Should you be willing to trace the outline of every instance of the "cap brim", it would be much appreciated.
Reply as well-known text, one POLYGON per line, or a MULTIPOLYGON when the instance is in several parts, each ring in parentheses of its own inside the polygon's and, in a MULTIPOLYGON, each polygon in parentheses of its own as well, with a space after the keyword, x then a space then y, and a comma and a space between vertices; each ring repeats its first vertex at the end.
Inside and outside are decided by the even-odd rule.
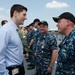
POLYGON ((59 17, 53 17, 53 19, 56 23, 57 21, 58 23, 59 17))
POLYGON ((48 25, 41 22, 38 24, 40 26, 42 24, 46 26, 48 26, 48 25))

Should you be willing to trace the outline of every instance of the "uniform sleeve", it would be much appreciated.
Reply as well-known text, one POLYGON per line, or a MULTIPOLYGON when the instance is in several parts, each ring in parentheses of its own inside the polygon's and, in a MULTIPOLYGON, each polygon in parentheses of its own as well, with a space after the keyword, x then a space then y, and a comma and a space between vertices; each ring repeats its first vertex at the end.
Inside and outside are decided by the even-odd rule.
POLYGON ((55 50, 56 49, 57 51, 57 43, 56 39, 52 34, 49 40, 50 46, 50 50, 55 50))
POLYGON ((35 37, 35 31, 33 29, 31 32, 31 39, 34 39, 35 37))
POLYGON ((0 75, 9 75, 8 72, 7 68, 6 70, 5 59, 5 53, 7 52, 5 52, 7 44, 8 44, 8 37, 9 39, 8 35, 10 35, 4 30, 0 29, 0 75))

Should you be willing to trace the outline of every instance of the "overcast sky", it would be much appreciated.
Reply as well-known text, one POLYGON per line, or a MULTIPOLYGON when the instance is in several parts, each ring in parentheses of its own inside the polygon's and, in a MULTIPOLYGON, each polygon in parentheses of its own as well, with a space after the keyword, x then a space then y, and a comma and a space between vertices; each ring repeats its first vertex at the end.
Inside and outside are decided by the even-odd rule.
POLYGON ((53 20, 52 17, 55 16, 59 16, 61 13, 66 12, 70 12, 74 14, 75 16, 75 8, 74 10, 75 4, 75 0, 0 0, 1 4, 0 2, 0 23, 3 19, 7 19, 9 22, 10 18, 10 12, 9 14, 11 6, 14 4, 21 4, 27 7, 28 8, 27 17, 27 21, 24 22, 24 26, 26 26, 32 22, 35 18, 39 18, 40 20, 44 20, 48 22, 49 26, 49 30, 54 29, 54 30, 57 29, 56 24, 53 20))

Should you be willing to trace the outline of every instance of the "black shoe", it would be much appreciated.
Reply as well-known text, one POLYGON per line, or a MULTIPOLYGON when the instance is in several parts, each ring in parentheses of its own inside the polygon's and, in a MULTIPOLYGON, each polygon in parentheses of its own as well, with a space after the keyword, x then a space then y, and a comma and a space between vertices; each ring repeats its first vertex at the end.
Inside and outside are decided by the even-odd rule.
POLYGON ((32 64, 28 64, 28 66, 32 66, 32 64))
POLYGON ((30 64, 27 65, 29 66, 36 66, 30 63, 30 64))
POLYGON ((27 62, 30 62, 30 59, 26 59, 27 62))
POLYGON ((35 68, 35 66, 29 66, 27 69, 27 70, 31 70, 35 68))
POLYGON ((29 58, 25 59, 28 60, 29 60, 29 58))
POLYGON ((38 75, 38 72, 36 72, 35 75, 38 75))

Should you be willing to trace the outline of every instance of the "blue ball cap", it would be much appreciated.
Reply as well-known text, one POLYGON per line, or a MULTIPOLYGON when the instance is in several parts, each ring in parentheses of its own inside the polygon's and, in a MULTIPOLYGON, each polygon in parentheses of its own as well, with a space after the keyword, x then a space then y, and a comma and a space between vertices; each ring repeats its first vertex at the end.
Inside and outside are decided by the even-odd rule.
POLYGON ((46 26, 48 26, 48 25, 47 21, 40 21, 38 25, 40 26, 42 24, 46 26))

